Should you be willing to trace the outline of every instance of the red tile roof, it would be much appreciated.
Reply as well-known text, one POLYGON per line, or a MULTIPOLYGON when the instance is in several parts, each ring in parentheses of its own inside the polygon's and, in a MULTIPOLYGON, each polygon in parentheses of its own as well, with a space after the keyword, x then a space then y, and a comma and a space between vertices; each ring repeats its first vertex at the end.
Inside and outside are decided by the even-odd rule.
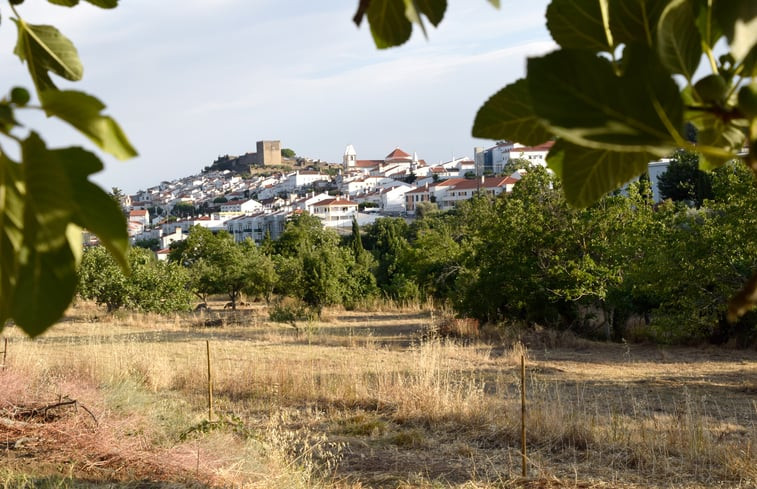
POLYGON ((351 205, 355 206, 358 205, 357 203, 352 201, 340 198, 334 198, 330 199, 326 199, 313 204, 313 206, 324 206, 345 205, 351 205))
POLYGON ((483 182, 479 179, 464 180, 464 181, 454 185, 455 190, 473 189, 482 188, 490 188, 503 187, 508 184, 514 184, 519 180, 509 177, 491 177, 485 178, 483 182))
POLYGON ((398 159, 403 159, 412 158, 411 155, 410 155, 398 148, 396 148, 396 149, 386 156, 385 160, 398 159))
POLYGON ((523 147, 512 147, 511 152, 521 153, 520 152, 528 153, 526 152, 539 152, 548 151, 554 146, 554 141, 548 141, 537 146, 523 147))
POLYGON ((382 160, 356 160, 355 165, 355 167, 365 168, 378 166, 383 164, 385 162, 382 160))

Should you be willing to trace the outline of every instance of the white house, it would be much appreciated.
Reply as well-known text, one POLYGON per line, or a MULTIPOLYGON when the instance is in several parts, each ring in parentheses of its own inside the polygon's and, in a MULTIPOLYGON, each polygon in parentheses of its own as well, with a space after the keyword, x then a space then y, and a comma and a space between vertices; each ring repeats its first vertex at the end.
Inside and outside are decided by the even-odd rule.
POLYGON ((306 211, 313 214, 312 206, 317 203, 332 198, 329 194, 324 192, 317 194, 313 193, 296 201, 292 202, 292 209, 295 210, 306 211))
POLYGON ((319 181, 326 182, 330 180, 329 176, 318 171, 302 170, 298 170, 288 175, 284 181, 279 186, 281 190, 291 192, 295 191, 299 188, 309 186, 319 181))
POLYGON ((325 227, 337 227, 350 226, 353 216, 357 213, 358 205, 356 202, 340 198, 330 198, 316 203, 312 205, 312 214, 321 219, 325 227))
POLYGON ((381 190, 380 195, 381 202, 380 206, 383 211, 391 213, 400 212, 404 212, 406 204, 405 195, 415 187, 407 184, 400 184, 391 188, 381 190))
POLYGON ((231 201, 221 204, 221 213, 237 213, 250 214, 262 210, 263 206, 261 203, 252 199, 247 200, 237 200, 231 201))
POLYGON ((224 229, 224 222, 229 219, 220 214, 213 214, 209 216, 201 216, 196 218, 184 219, 173 221, 166 221, 161 224, 161 229, 164 236, 170 234, 175 233, 178 227, 184 234, 188 233, 191 227, 197 225, 215 231, 224 229))
POLYGON ((486 149, 478 148, 474 148, 475 156, 475 162, 478 176, 486 173, 501 174, 504 170, 505 165, 512 159, 521 158, 529 161, 530 164, 546 167, 546 157, 555 142, 549 141, 536 146, 525 146, 518 143, 507 141, 501 141, 494 146, 486 149))
POLYGON ((128 220, 130 221, 137 222, 141 223, 143 227, 150 226, 150 219, 149 212, 145 209, 140 210, 131 210, 129 213, 128 220))
POLYGON ((460 181, 457 179, 437 201, 438 205, 441 210, 449 210, 454 208, 458 202, 472 199, 477 193, 485 193, 490 196, 494 197, 506 192, 511 192, 518 180, 509 176, 505 177, 490 177, 486 178, 482 176, 475 179, 467 179, 460 181))
POLYGON ((425 185, 409 191, 405 195, 406 212, 414 214, 418 204, 422 202, 428 202, 437 203, 440 210, 452 210, 459 201, 468 200, 478 193, 483 192, 492 196, 496 196, 504 192, 510 192, 518 180, 509 176, 505 177, 482 177, 473 179, 452 178, 425 185))

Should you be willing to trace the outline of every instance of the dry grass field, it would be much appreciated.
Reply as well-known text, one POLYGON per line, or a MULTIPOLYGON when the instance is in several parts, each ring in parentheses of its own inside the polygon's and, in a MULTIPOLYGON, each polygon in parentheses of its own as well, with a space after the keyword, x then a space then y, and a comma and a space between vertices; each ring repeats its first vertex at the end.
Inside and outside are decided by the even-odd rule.
POLYGON ((320 322, 301 323, 297 334, 290 326, 270 322, 261 306, 168 318, 125 314, 111 317, 84 303, 70 310, 65 319, 41 338, 30 342, 13 326, 2 331, 8 342, 6 364, 0 372, 0 488, 207 488, 216 487, 273 488, 654 488, 757 487, 757 352, 708 348, 665 348, 637 345, 592 343, 564 334, 531 331, 462 341, 436 338, 428 329, 440 322, 439 315, 423 310, 366 312, 327 310, 320 322), (527 358, 528 477, 521 478, 520 425, 520 355, 527 358), (214 407, 213 420, 209 422, 206 341, 210 344, 214 407))

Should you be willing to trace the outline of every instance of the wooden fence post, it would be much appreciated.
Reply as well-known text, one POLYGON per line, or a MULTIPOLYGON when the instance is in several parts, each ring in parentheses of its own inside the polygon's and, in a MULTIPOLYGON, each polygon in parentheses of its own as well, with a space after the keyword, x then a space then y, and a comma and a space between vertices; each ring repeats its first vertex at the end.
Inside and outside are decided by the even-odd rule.
POLYGON ((206 340, 207 364, 208 384, 208 418, 209 422, 213 422, 213 395, 212 380, 211 359, 211 355, 210 351, 209 340, 206 340))
POLYGON ((2 370, 5 370, 8 348, 8 338, 4 336, 4 346, 2 364, 2 370))
POLYGON ((522 476, 527 478, 527 453, 526 430, 526 401, 525 362, 525 356, 521 354, 521 431, 522 465, 522 476))

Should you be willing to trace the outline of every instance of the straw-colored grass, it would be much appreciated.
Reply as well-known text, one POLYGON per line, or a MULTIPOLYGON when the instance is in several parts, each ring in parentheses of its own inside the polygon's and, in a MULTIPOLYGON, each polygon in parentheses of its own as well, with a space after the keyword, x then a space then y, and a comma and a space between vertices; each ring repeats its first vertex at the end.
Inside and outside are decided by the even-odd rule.
POLYGON ((476 339, 486 328, 450 321, 423 309, 368 311, 327 310, 320 321, 309 321, 294 328, 269 322, 264 307, 256 305, 234 313, 213 311, 200 315, 168 317, 129 315, 110 318, 89 304, 80 304, 41 339, 30 341, 12 327, 2 333, 10 339, 6 370, 0 372, 0 446, 7 462, 0 465, 0 487, 87 487, 85 480, 121 481, 119 488, 134 480, 162 481, 163 487, 271 487, 292 488, 435 487, 483 488, 506 487, 757 487, 757 356, 754 352, 682 349, 661 350, 645 346, 594 344, 572 338, 528 338, 530 349, 523 344, 476 339), (526 384, 529 480, 520 479, 520 359, 523 354, 529 367, 526 384), (62 399, 75 399, 92 413, 54 408, 55 420, 15 418, 23 406, 51 404, 62 399), (208 423, 206 341, 210 341, 215 420, 208 423), (450 340, 427 334, 438 330, 440 320, 465 340, 450 340), (221 327, 206 327, 206 319, 221 320, 221 327))

